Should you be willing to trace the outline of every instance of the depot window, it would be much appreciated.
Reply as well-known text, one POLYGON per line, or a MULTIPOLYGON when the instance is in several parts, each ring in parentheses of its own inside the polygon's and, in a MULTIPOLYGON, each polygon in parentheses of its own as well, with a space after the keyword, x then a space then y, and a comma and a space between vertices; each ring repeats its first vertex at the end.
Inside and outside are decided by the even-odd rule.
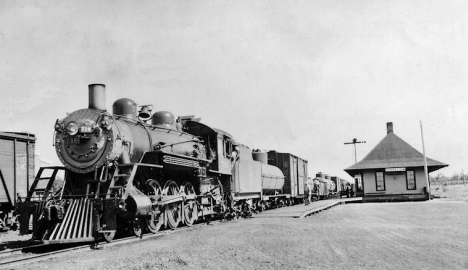
POLYGON ((414 171, 407 171, 406 174, 407 191, 408 190, 415 190, 416 188, 415 174, 414 171))
POLYGON ((384 172, 376 172, 376 191, 385 191, 385 181, 384 172))

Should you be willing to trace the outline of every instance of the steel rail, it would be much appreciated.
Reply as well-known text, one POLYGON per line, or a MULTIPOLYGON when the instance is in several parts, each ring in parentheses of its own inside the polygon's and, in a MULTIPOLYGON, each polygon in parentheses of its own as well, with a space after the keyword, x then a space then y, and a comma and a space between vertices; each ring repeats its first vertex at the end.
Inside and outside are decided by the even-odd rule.
POLYGON ((6 256, 9 255, 16 253, 20 253, 24 250, 22 249, 33 248, 37 248, 43 246, 48 246, 45 244, 39 244, 35 245, 30 245, 18 248, 15 248, 1 251, 0 253, 0 257, 6 256))
MULTIPOLYGON (((206 221, 192 226, 186 226, 178 228, 171 230, 166 230, 160 231, 154 234, 150 233, 146 233, 140 237, 131 236, 113 240, 111 243, 104 242, 92 243, 88 243, 74 247, 57 250, 40 254, 26 255, 28 257, 14 258, 0 261, 0 268, 11 267, 16 267, 28 263, 37 262, 56 257, 61 256, 66 253, 82 252, 90 249, 98 249, 141 241, 141 239, 146 239, 144 240, 160 237, 171 234, 187 230, 193 228, 195 228, 207 225, 206 221)), ((0 255, 13 254, 23 252, 23 249, 37 248, 43 246, 50 246, 47 244, 41 244, 43 245, 27 246, 29 247, 18 248, 2 252, 0 255)), ((222 221, 212 221, 209 223, 219 223, 222 221)))

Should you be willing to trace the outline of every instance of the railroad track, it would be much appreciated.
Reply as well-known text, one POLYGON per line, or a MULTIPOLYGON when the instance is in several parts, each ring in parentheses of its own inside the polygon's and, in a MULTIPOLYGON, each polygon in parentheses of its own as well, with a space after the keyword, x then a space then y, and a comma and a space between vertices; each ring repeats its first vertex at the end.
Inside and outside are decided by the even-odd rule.
MULTIPOLYGON (((44 252, 39 254, 35 253, 30 253, 34 250, 46 247, 50 247, 50 245, 44 244, 29 246, 0 252, 0 268, 5 268, 21 266, 27 263, 32 263, 44 260, 61 256, 67 253, 81 252, 93 249, 98 249, 135 242, 140 241, 140 238, 133 236, 116 239, 109 243, 104 242, 100 242, 96 244, 92 243, 93 244, 88 243, 66 248, 44 252)), ((201 223, 188 227, 187 226, 171 230, 164 230, 154 234, 148 233, 142 236, 143 239, 150 239, 160 237, 166 235, 171 234, 207 225, 205 223, 201 223)), ((211 224, 217 223, 221 223, 221 221, 212 221, 211 224)))
POLYGON ((11 249, 3 251, 0 252, 0 266, 3 261, 1 258, 14 255, 15 254, 19 254, 23 252, 23 249, 27 248, 31 248, 45 246, 41 244, 42 245, 34 245, 18 248, 11 249))
MULTIPOLYGON (((52 246, 48 244, 42 244, 23 247, 0 252, 0 269, 15 267, 23 265, 27 263, 32 263, 61 256, 67 253, 82 252, 92 249, 100 249, 140 241, 139 237, 130 236, 128 237, 118 238, 109 243, 105 242, 93 243, 76 244, 72 247, 64 248, 63 245, 57 245, 55 250, 49 251, 37 251, 33 251, 43 248, 49 248, 52 246)), ((145 233, 141 238, 146 239, 144 240, 155 238, 174 233, 212 224, 217 224, 239 219, 242 218, 238 216, 227 219, 220 219, 212 220, 208 223, 204 222, 199 223, 192 226, 186 226, 170 230, 163 230, 153 234, 149 233, 145 233)))

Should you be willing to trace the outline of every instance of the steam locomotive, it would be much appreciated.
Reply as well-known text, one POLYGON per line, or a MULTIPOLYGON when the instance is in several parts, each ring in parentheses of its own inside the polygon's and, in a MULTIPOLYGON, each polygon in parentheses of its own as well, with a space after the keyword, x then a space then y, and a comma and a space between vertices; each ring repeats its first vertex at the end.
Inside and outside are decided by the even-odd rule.
POLYGON ((114 102, 112 114, 106 111, 105 85, 92 83, 89 87, 89 107, 71 113, 64 118, 56 121, 54 142, 57 155, 65 167, 41 168, 25 200, 19 207, 21 215, 20 233, 27 233, 32 219, 33 231, 32 240, 50 243, 84 242, 104 240, 111 241, 117 232, 129 231, 138 237, 145 231, 155 233, 163 227, 173 229, 182 225, 191 226, 198 220, 210 221, 213 216, 232 217, 247 216, 270 207, 289 205, 302 202, 304 195, 304 182, 307 178, 307 161, 289 153, 253 151, 247 146, 237 142, 228 132, 205 125, 193 116, 174 117, 170 112, 162 111, 152 114, 152 105, 139 106, 132 100, 125 97, 114 102), (39 194, 36 189, 38 182, 44 180, 48 182, 44 191, 39 194), (61 183, 55 175, 64 170, 66 175, 61 183), (41 175, 46 169, 50 171, 48 176, 41 175))

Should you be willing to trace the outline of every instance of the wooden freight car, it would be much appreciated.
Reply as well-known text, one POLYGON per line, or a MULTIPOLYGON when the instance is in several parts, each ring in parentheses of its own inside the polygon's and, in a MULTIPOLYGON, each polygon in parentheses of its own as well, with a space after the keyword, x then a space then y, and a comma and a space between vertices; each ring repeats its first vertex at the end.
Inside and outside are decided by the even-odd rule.
POLYGON ((28 190, 34 179, 34 174, 35 162, 34 158, 35 152, 35 143, 36 139, 34 134, 10 132, 0 132, 0 220, 0 230, 3 231, 10 229, 16 229, 18 225, 15 210, 16 203, 26 197, 28 190))
POLYGON ((268 151, 268 164, 278 167, 283 173, 285 177, 285 180, 283 188, 283 194, 291 194, 291 203, 302 203, 304 199, 304 188, 305 182, 308 177, 308 161, 289 153, 282 153, 274 151, 268 151))

